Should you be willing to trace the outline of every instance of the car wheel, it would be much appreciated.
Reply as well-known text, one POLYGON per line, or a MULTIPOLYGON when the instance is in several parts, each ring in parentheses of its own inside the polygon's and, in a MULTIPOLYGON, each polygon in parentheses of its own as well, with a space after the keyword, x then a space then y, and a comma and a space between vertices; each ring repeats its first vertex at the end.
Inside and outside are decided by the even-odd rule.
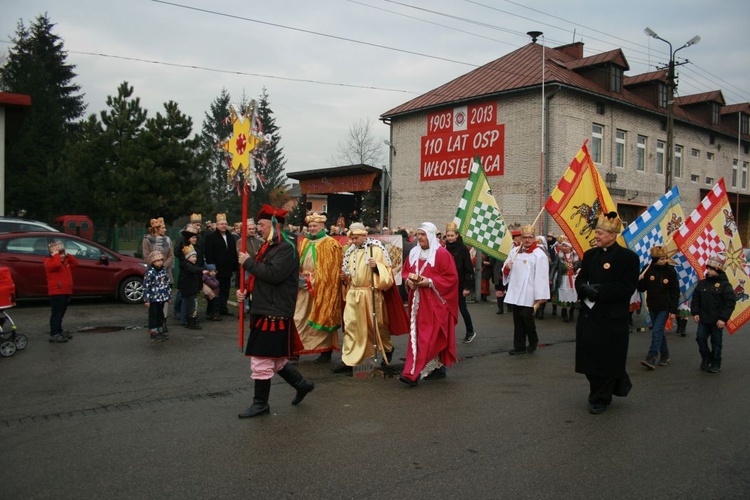
POLYGON ((119 296, 122 302, 129 304, 136 304, 142 302, 144 290, 143 287, 142 278, 131 276, 122 281, 119 288, 119 296))

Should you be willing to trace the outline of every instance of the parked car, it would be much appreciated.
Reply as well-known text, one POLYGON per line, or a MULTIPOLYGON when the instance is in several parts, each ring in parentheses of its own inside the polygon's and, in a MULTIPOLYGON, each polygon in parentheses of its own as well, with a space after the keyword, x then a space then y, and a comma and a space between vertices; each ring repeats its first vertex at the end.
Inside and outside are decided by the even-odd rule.
POLYGON ((143 296, 143 278, 147 266, 143 260, 123 255, 80 237, 62 233, 34 232, 0 234, 0 266, 6 266, 10 268, 16 287, 16 298, 35 298, 47 296, 47 282, 42 259, 49 256, 49 243, 56 240, 62 241, 68 254, 73 255, 80 264, 72 270, 74 285, 73 296, 114 296, 126 303, 132 304, 141 303, 143 296))
POLYGON ((10 217, 4 217, 0 217, 0 233, 38 231, 42 231, 57 232, 58 230, 42 222, 27 219, 10 217))
POLYGON ((54 219, 53 224, 54 227, 61 232, 77 235, 92 241, 95 241, 95 230, 93 222, 88 216, 82 215, 63 215, 54 219))

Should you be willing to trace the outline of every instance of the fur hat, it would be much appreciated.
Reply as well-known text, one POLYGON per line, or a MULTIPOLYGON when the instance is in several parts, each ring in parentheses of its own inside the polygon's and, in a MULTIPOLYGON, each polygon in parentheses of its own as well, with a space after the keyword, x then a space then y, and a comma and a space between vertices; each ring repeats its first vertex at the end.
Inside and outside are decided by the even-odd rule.
POLYGON ((257 220, 264 220, 262 219, 270 220, 273 218, 275 218, 279 224, 284 224, 287 211, 267 204, 263 204, 260 210, 257 215, 257 220))
POLYGON ((711 267, 715 269, 720 271, 724 271, 726 260, 725 256, 715 253, 711 255, 706 263, 706 267, 711 267))
POLYGON ((197 213, 192 213, 190 216, 190 223, 200 223, 202 222, 202 218, 201 214, 197 213))
POLYGON ((349 226, 348 236, 366 235, 369 233, 363 223, 355 222, 349 226))
POLYGON ((305 223, 315 222, 324 223, 328 220, 325 214, 323 213, 320 214, 316 212, 315 212, 308 214, 305 218, 305 223))
POLYGON ((159 251, 153 251, 149 254, 148 259, 150 263, 153 263, 159 260, 164 261, 164 257, 162 253, 159 251))
POLYGON ((622 222, 616 212, 613 211, 606 214, 602 214, 598 219, 596 229, 599 229, 613 233, 618 234, 622 231, 622 222))
POLYGON ((198 235, 198 231, 197 230, 192 224, 188 224, 181 232, 182 237, 187 241, 188 240, 193 236, 197 236, 198 235))
POLYGON ((521 236, 522 235, 527 235, 529 234, 533 236, 536 236, 535 230, 534 226, 529 224, 530 225, 522 225, 520 229, 521 236))
POLYGON ((184 246, 182 250, 184 255, 186 259, 190 257, 190 256, 197 255, 197 253, 193 246, 194 245, 186 245, 188 246, 184 246))
POLYGON ((650 253, 651 257, 653 260, 657 260, 661 258, 668 258, 668 252, 666 248, 662 246, 655 246, 650 249, 650 253))

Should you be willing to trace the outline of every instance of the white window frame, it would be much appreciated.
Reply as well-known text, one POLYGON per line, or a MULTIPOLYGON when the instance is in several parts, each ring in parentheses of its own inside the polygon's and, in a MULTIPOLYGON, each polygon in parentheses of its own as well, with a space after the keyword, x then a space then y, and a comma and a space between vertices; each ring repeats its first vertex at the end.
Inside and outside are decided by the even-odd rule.
POLYGON ((603 146, 604 126, 599 124, 594 123, 592 126, 592 147, 590 152, 592 160, 596 165, 601 165, 603 156, 604 155, 603 146))
POLYGON ((665 167, 665 150, 666 146, 665 141, 657 140, 656 149, 656 171, 657 175, 664 175, 665 167))
POLYGON ((744 161, 742 165, 741 175, 742 189, 747 189, 748 173, 748 162, 744 161))
POLYGON ((737 188, 735 187, 737 187, 738 177, 739 177, 738 172, 739 168, 737 159, 733 159, 732 172, 731 187, 737 188))
POLYGON ((646 168, 646 156, 647 138, 646 136, 638 135, 637 142, 637 157, 636 170, 645 172, 646 168))
POLYGON ((681 178, 682 174, 682 160, 683 146, 677 144, 674 148, 673 169, 673 174, 674 178, 681 178))
POLYGON ((625 157, 626 135, 626 131, 617 129, 615 135, 615 147, 614 166, 620 168, 625 168, 625 157))

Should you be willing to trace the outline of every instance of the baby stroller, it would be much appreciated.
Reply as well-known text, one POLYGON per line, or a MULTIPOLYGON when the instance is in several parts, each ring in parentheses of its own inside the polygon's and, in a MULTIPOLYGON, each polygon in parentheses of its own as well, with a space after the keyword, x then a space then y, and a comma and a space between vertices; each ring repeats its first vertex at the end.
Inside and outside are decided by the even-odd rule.
POLYGON ((15 286, 11 274, 10 269, 6 267, 0 267, 0 356, 5 357, 12 356, 16 351, 25 349, 28 343, 28 339, 24 334, 17 333, 15 324, 10 316, 8 315, 7 310, 15 306, 15 286))

